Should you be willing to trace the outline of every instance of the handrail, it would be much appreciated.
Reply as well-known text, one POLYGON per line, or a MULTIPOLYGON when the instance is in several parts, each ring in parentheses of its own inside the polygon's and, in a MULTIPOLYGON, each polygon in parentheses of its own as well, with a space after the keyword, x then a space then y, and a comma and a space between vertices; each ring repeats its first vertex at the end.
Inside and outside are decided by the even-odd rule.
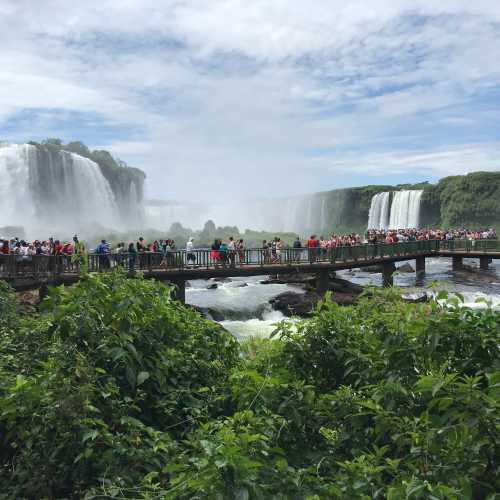
POLYGON ((231 251, 223 253, 205 249, 199 249, 188 252, 184 250, 173 250, 159 253, 147 252, 136 254, 129 253, 89 254, 84 257, 76 255, 58 255, 54 256, 38 255, 25 257, 13 254, 0 255, 0 279, 11 279, 24 277, 50 279, 63 275, 79 276, 84 261, 89 272, 107 271, 116 267, 121 267, 129 271, 139 270, 153 272, 164 271, 183 271, 189 269, 225 269, 232 268, 282 266, 288 267, 310 265, 321 263, 338 264, 346 263, 361 264, 377 263, 381 258, 414 257, 421 255, 430 255, 443 251, 478 252, 482 253, 500 252, 500 240, 427 240, 392 244, 366 244, 354 246, 342 246, 328 249, 286 248, 275 252, 266 248, 255 248, 231 251))

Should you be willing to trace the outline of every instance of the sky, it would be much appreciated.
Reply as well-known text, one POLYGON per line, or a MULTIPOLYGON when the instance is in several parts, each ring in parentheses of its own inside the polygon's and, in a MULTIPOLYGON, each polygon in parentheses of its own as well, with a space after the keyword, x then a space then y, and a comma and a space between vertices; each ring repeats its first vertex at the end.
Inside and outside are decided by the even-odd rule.
POLYGON ((150 198, 236 202, 255 196, 283 196, 359 185, 416 182, 479 170, 500 170, 500 2, 496 0, 216 0, 88 0, 79 3, 62 0, 0 0, 0 140, 20 143, 50 137, 82 141, 93 148, 108 149, 117 157, 147 172, 146 195, 150 198))

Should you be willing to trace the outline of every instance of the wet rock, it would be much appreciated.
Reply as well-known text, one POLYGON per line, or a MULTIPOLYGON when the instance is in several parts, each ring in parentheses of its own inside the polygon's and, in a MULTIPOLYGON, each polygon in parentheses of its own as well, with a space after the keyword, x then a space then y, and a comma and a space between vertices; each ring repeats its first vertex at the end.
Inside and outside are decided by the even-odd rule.
POLYGON ((293 316, 308 317, 319 299, 319 295, 312 292, 307 292, 303 294, 294 292, 284 292, 269 301, 273 308, 281 312, 286 316, 293 316))
POLYGON ((348 294, 359 294, 363 292, 363 288, 362 286, 341 278, 330 279, 329 285, 329 289, 333 291, 348 294))
POLYGON ((226 319, 224 315, 219 311, 215 309, 211 308, 208 308, 206 311, 211 318, 213 320, 217 322, 223 321, 226 319))
POLYGON ((222 283, 227 283, 232 282, 232 279, 228 277, 216 277, 211 279, 213 280, 211 281, 222 283))
POLYGON ((247 287, 248 285, 248 283, 244 282, 238 282, 234 283, 232 287, 235 288, 247 287))
POLYGON ((277 276, 269 276, 268 279, 260 281, 260 284, 287 284, 302 285, 313 284, 315 280, 315 276, 311 274, 299 273, 293 273, 293 274, 277 276))
POLYGON ((415 271, 415 269, 408 263, 406 263, 402 265, 398 267, 397 267, 396 271, 400 273, 414 273, 415 271))
POLYGON ((188 281, 186 281, 185 284, 185 288, 192 288, 192 286, 190 282, 188 281))
POLYGON ((206 286, 208 287, 205 287, 209 290, 217 289, 218 288, 218 284, 216 283, 212 283, 206 286))
MULTIPOLYGON (((310 316, 316 305, 324 297, 314 292, 299 293, 289 291, 291 292, 285 292, 270 300, 270 303, 274 309, 280 311, 286 316, 293 316, 306 317, 310 316)), ((357 300, 357 294, 338 292, 332 294, 331 300, 341 305, 353 305, 357 300)))
POLYGON ((215 309, 211 308, 205 308, 198 306, 189 304, 185 306, 188 307, 200 313, 207 319, 217 322, 223 321, 226 319, 224 315, 219 311, 215 309))
POLYGON ((430 299, 427 293, 426 292, 422 292, 420 293, 416 293, 402 294, 401 297, 404 302, 411 303, 424 303, 429 301, 430 299))

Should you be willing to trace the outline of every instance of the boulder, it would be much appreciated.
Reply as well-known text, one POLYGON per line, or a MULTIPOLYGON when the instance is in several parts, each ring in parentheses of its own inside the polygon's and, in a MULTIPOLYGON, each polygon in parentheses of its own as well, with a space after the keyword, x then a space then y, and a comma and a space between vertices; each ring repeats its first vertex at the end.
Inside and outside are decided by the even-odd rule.
POLYGON ((319 299, 319 296, 313 292, 299 293, 289 291, 291 292, 285 292, 272 299, 269 301, 273 308, 281 312, 286 316, 293 316, 308 317, 319 299))
POLYGON ((223 314, 219 311, 215 309, 211 308, 204 308, 199 306, 188 304, 185 306, 196 311, 203 315, 205 318, 210 320, 216 322, 224 321, 226 319, 223 314))
POLYGON ((398 267, 397 267, 396 271, 400 273, 414 273, 415 271, 415 269, 408 263, 406 263, 402 265, 398 267))
POLYGON ((336 292, 354 294, 360 294, 363 290, 362 286, 341 278, 330 279, 329 285, 329 289, 336 292))
POLYGON ((218 288, 218 284, 216 283, 212 283, 206 286, 208 287, 205 287, 209 290, 217 289, 218 288))
POLYGON ((260 281, 260 284, 289 284, 302 285, 313 284, 315 280, 315 276, 313 274, 295 273, 290 274, 278 276, 269 276, 268 279, 260 281))
POLYGON ((426 292, 422 292, 418 293, 419 292, 416 293, 402 294, 401 297, 404 302, 411 303, 424 303, 429 301, 429 297, 427 293, 426 292))
MULTIPOLYGON (((289 291, 291 292, 285 292, 272 299, 269 301, 273 308, 281 312, 286 316, 290 316, 309 317, 318 302, 324 298, 315 292, 298 293, 289 291)), ((357 299, 357 294, 338 292, 332 294, 331 300, 341 305, 351 305, 355 303, 357 299)))

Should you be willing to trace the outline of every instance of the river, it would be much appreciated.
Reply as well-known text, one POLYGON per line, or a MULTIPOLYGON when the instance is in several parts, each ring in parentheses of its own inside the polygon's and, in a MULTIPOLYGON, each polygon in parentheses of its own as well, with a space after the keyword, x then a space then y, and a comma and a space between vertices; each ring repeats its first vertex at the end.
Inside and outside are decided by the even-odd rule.
MULTIPOLYGON (((259 277, 235 277, 227 281, 201 280, 190 281, 190 287, 186 289, 186 303, 218 311, 226 318, 219 323, 239 339, 249 336, 270 336, 276 323, 284 319, 283 313, 273 310, 269 304, 269 300, 283 292, 290 291, 303 292, 300 287, 281 284, 260 284, 267 276, 259 277), (207 289, 208 285, 218 284, 216 289, 207 289)), ((417 282, 414 273, 395 273, 394 278, 394 285, 404 288, 409 293, 420 291, 424 288, 436 284, 439 290, 444 289, 462 294, 466 305, 473 307, 485 307, 485 305, 475 301, 479 298, 485 298, 491 301, 494 307, 500 308, 500 261, 493 261, 489 271, 471 272, 465 271, 456 272, 452 270, 451 259, 445 258, 426 258, 426 276, 417 282)), ((367 285, 382 286, 382 277, 380 273, 369 273, 360 269, 337 272, 338 276, 358 284, 367 285)), ((479 267, 478 259, 464 259, 464 264, 479 267)), ((414 266, 414 261, 408 261, 410 265, 414 266)))

